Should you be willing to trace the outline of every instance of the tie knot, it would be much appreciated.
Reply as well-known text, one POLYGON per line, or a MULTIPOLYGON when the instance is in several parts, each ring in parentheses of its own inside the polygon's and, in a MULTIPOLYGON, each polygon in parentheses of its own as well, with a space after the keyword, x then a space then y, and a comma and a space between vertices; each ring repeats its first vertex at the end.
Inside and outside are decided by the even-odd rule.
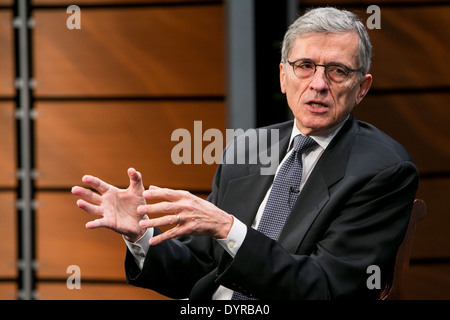
POLYGON ((294 151, 301 154, 305 152, 311 148, 317 145, 316 141, 310 137, 308 136, 298 135, 294 137, 294 148, 293 146, 294 151))

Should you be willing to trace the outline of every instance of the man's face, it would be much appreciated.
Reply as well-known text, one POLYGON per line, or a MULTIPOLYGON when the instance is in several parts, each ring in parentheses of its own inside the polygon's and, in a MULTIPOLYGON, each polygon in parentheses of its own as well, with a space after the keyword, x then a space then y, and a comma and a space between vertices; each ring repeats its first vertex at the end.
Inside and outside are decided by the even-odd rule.
MULTIPOLYGON (((351 72, 346 80, 340 83, 335 83, 326 77, 324 68, 319 66, 313 76, 309 79, 300 79, 294 74, 293 69, 288 63, 280 63, 280 75, 281 91, 286 94, 287 102, 295 117, 299 130, 305 135, 316 134, 333 127, 343 121, 363 98, 369 89, 372 81, 371 74, 366 74, 360 79, 358 72, 351 72)), ((358 35, 352 31, 343 33, 315 33, 298 37, 290 54, 289 61, 293 62, 299 59, 307 59, 317 64, 324 65, 337 62, 353 69, 358 69, 358 35)))

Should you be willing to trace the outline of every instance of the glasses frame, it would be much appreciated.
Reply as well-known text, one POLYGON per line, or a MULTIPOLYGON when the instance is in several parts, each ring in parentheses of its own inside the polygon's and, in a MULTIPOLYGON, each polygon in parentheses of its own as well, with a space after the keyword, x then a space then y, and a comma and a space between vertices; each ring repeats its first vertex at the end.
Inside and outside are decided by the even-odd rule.
POLYGON ((298 78, 302 80, 307 80, 312 78, 316 72, 318 66, 323 67, 324 67, 324 72, 327 78, 328 79, 334 83, 341 83, 348 79, 350 73, 355 72, 361 72, 362 74, 362 69, 352 69, 341 63, 335 62, 324 65, 322 64, 317 64, 312 61, 308 59, 298 59, 292 62, 288 61, 286 62, 290 65, 291 65, 294 75, 298 78), (310 77, 305 78, 302 78, 297 75, 294 68, 295 64, 300 61, 310 63, 314 66, 314 70, 310 77), (341 81, 337 81, 333 80, 328 76, 327 69, 330 66, 337 66, 341 67, 345 69, 347 73, 346 78, 341 81))

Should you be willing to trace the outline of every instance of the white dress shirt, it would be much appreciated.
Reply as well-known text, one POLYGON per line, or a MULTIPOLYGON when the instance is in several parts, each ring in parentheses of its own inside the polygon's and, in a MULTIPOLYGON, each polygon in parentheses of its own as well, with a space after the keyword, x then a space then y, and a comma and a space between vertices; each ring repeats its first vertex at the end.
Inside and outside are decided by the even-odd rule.
MULTIPOLYGON (((334 137, 342 127, 345 122, 345 120, 338 125, 318 135, 309 135, 317 142, 318 147, 302 154, 303 172, 300 187, 300 192, 323 152, 334 137)), ((247 226, 234 217, 234 222, 227 238, 215 240, 234 258, 237 253, 245 238, 247 231, 247 226)), ((149 228, 146 232, 140 239, 133 243, 124 239, 128 248, 133 255, 139 267, 142 269, 146 254, 150 246, 149 241, 153 234, 153 229, 149 228)), ((213 296, 214 300, 230 300, 234 291, 227 288, 220 286, 213 296)), ((267 201, 271 189, 270 187, 258 209, 254 222, 251 227, 257 229, 259 223, 267 201)), ((292 151, 292 144, 293 140, 296 135, 302 134, 296 125, 296 121, 294 121, 293 129, 290 139, 288 151, 277 169, 276 174, 283 163, 292 151)))

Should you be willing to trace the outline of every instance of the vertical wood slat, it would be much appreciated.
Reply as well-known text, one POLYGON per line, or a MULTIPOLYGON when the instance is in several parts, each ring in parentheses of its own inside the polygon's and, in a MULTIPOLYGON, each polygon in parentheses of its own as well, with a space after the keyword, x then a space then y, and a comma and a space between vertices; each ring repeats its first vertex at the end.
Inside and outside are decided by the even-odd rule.
POLYGON ((0 269, 0 278, 12 278, 17 276, 17 241, 16 243, 17 235, 16 219, 15 208, 16 210, 15 201, 15 196, 14 192, 0 192, 0 269))
POLYGON ((6 96, 11 97, 15 94, 14 81, 14 53, 13 30, 11 27, 12 23, 12 10, 6 10, 4 11, 0 11, 0 78, 0 96, 6 96))
POLYGON ((14 106, 12 102, 0 102, 0 154, 2 155, 0 158, 0 187, 15 187, 17 183, 16 180, 16 158, 15 133, 16 125, 15 127, 14 106))

